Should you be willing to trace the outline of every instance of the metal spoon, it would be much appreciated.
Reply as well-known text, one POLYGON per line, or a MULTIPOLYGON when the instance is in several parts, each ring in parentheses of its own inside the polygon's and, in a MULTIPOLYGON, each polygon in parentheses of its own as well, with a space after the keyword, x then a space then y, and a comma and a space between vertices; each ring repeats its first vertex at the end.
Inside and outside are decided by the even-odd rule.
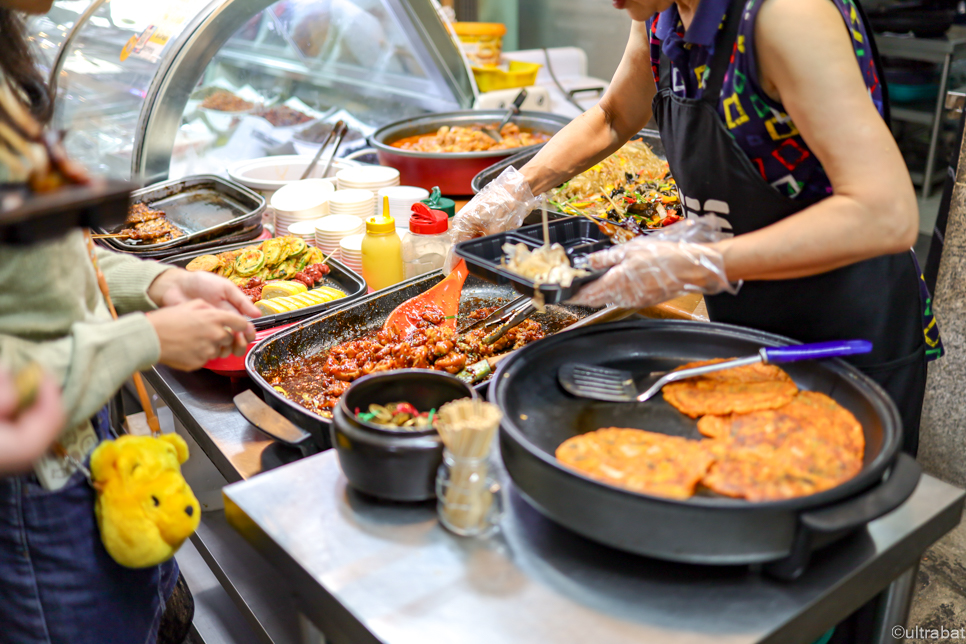
POLYGON ((500 132, 505 125, 514 117, 520 113, 520 107, 529 95, 524 87, 520 91, 509 108, 504 118, 495 129, 491 126, 484 126, 482 131, 499 143, 503 142, 503 138, 500 132))

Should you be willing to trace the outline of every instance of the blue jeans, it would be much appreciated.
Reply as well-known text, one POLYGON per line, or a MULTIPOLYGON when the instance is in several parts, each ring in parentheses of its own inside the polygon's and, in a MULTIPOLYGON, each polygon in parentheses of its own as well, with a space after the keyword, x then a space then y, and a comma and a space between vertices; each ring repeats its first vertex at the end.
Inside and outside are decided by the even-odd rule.
MULTIPOLYGON (((94 513, 94 491, 80 472, 76 472, 66 486, 56 492, 43 489, 33 475, 0 478, 0 640, 5 644, 155 644, 161 614, 179 576, 175 560, 149 569, 127 569, 112 560, 102 545, 94 513)), ((95 429, 101 439, 113 437, 106 406, 95 418, 95 429)))

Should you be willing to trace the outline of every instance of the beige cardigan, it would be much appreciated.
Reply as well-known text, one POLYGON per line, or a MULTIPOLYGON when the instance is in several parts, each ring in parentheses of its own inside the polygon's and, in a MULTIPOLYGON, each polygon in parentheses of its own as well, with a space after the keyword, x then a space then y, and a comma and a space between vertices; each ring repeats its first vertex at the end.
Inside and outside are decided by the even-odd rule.
POLYGON ((54 241, 26 247, 0 245, 0 364, 15 371, 31 361, 36 361, 62 383, 64 404, 68 418, 67 428, 74 428, 93 416, 136 371, 147 369, 159 360, 160 346, 156 331, 142 312, 157 308, 147 295, 147 289, 158 275, 171 267, 98 248, 98 262, 106 278, 120 319, 113 321, 100 291, 82 232, 75 230, 54 241))

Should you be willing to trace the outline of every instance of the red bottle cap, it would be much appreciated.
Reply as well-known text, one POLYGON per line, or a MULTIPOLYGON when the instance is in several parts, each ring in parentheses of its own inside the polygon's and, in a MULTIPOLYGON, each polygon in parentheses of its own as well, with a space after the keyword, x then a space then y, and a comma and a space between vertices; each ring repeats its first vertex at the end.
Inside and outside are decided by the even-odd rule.
POLYGON ((448 217, 445 212, 438 210, 432 210, 420 201, 412 205, 412 214, 410 219, 409 228, 412 233, 427 235, 440 234, 448 231, 448 217))

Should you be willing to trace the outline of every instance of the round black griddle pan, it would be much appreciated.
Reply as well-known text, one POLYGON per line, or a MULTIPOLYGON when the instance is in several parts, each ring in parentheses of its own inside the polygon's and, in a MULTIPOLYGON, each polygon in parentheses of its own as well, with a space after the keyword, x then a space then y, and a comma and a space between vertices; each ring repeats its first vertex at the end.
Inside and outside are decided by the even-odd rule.
POLYGON ((502 362, 490 385, 489 398, 505 411, 500 437, 501 453, 508 472, 524 498, 546 517, 590 539, 626 551, 662 559, 697 564, 723 565, 768 564, 766 570, 778 577, 793 578, 802 573, 811 551, 841 538, 899 506, 914 490, 921 472, 913 459, 900 453, 901 421, 894 404, 879 386, 842 360, 811 361, 782 365, 801 389, 823 392, 854 414, 863 427, 866 443, 863 470, 852 480, 819 494, 783 501, 755 503, 702 492, 686 501, 664 499, 627 491, 592 479, 563 466, 554 456, 556 448, 569 437, 607 427, 637 428, 700 440, 695 421, 683 415, 658 396, 645 403, 609 403, 576 398, 565 392, 557 382, 557 371, 564 363, 579 362, 628 370, 640 379, 653 371, 664 371, 690 361, 750 355, 762 347, 796 344, 787 338, 730 325, 658 320, 635 320, 590 327, 543 340, 521 350, 502 362))

